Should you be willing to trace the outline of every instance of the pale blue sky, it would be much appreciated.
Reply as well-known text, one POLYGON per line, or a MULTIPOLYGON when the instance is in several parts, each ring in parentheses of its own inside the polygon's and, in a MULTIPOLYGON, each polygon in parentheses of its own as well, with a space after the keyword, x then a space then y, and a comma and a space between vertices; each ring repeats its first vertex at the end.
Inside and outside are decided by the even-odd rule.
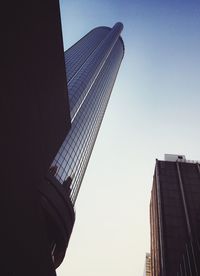
POLYGON ((149 204, 155 158, 163 159, 164 153, 185 154, 188 159, 200 159, 200 151, 199 147, 200 135, 198 120, 200 116, 199 102, 200 98, 200 0, 162 0, 158 1, 150 0, 103 0, 99 1, 91 0, 60 0, 63 30, 64 48, 68 48, 93 28, 102 25, 112 27, 117 21, 121 21, 124 25, 122 36, 125 46, 125 56, 120 69, 98 138, 77 200, 75 225, 67 252, 65 260, 57 272, 59 276, 136 276, 143 275, 145 252, 149 251, 149 204))

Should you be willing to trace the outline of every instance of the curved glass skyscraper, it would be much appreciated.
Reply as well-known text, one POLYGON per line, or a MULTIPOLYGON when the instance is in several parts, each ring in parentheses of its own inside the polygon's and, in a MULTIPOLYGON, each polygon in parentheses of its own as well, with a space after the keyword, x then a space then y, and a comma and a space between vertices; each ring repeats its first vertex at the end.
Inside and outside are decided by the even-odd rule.
POLYGON ((124 45, 120 34, 123 28, 122 23, 116 23, 113 28, 103 27, 99 27, 94 29, 87 34, 68 50, 64 54, 66 70, 69 101, 69 111, 71 119, 71 127, 65 139, 53 161, 46 176, 46 181, 39 189, 41 196, 41 205, 45 212, 45 219, 48 231, 48 238, 53 262, 55 267, 59 266, 63 260, 68 244, 75 220, 74 206, 86 168, 90 158, 92 151, 113 87, 124 53, 124 45))
POLYGON ((72 124, 70 132, 64 141, 52 164, 52 168, 55 168, 55 176, 60 183, 70 185, 68 189, 72 203, 75 203, 86 168, 96 139, 109 99, 124 53, 124 45, 120 34, 123 28, 122 23, 116 23, 113 28, 103 27, 99 27, 92 30, 74 45, 65 52, 65 61, 67 74, 70 111, 72 124))

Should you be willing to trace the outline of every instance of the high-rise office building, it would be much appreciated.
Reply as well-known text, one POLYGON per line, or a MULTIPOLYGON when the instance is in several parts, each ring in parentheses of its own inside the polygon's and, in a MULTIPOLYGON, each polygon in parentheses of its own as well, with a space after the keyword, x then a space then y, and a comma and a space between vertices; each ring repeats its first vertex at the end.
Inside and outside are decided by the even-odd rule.
POLYGON ((71 182, 70 187, 70 197, 73 204, 75 203, 86 168, 96 139, 109 99, 124 53, 124 44, 120 36, 123 26, 121 23, 116 23, 112 29, 107 27, 100 27, 95 29, 90 32, 69 49, 65 53, 65 59, 68 82, 68 87, 70 111, 72 124, 71 129, 60 149, 53 162, 52 167, 56 167, 56 171, 55 176, 62 185, 65 180, 70 178, 71 182))
POLYGON ((51 166, 47 178, 52 185, 48 186, 43 194, 46 197, 43 203, 47 213, 54 206, 54 210, 52 210, 48 220, 54 220, 51 227, 53 231, 50 238, 53 256, 56 268, 62 261, 73 226, 74 220, 74 214, 73 209, 87 165, 104 115, 112 90, 124 53, 124 45, 120 34, 123 28, 122 23, 116 23, 113 28, 105 27, 99 27, 92 30, 65 52, 65 60, 70 111, 71 121, 71 128, 59 150, 51 166), (63 200, 58 199, 64 193, 63 200))
POLYGON ((200 164, 197 162, 187 161, 184 155, 171 155, 167 154, 165 157, 165 161, 156 160, 156 163, 151 196, 150 211, 151 241, 151 258, 152 276, 195 276, 200 275, 200 249, 199 245, 200 229, 200 164))

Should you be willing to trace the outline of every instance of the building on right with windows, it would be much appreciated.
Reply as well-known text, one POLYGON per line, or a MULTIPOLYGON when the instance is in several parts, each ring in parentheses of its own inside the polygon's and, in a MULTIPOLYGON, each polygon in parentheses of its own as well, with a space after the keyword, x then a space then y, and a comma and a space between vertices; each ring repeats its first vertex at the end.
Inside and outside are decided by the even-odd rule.
POLYGON ((151 264, 152 276, 196 276, 200 275, 200 244, 199 240, 200 232, 200 162, 186 160, 185 155, 179 155, 165 154, 165 161, 156 160, 155 170, 153 180, 153 185, 151 194, 150 209, 151 246, 151 264))

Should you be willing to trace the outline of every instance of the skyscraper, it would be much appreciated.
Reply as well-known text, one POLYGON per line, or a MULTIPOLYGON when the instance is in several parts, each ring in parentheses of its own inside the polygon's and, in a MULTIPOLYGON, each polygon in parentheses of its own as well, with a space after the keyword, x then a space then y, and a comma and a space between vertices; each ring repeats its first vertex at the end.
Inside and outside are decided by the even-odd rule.
POLYGON ((73 204, 75 203, 86 168, 100 127, 109 99, 124 53, 124 45, 120 36, 123 26, 121 23, 116 23, 112 29, 107 27, 100 27, 91 31, 73 46, 65 52, 65 60, 68 82, 68 86, 70 110, 72 125, 71 129, 54 160, 52 166, 57 168, 55 175, 58 181, 62 184, 69 176, 72 182, 70 188, 70 197, 73 204))
POLYGON ((165 161, 156 160, 155 172, 153 182, 150 207, 151 242, 151 258, 152 276, 195 276, 200 275, 200 249, 199 245, 200 229, 200 166, 198 162, 189 161, 182 155, 167 155, 165 157, 165 161))
POLYGON ((54 228, 50 238, 53 256, 56 268, 62 261, 73 226, 74 220, 74 214, 73 209, 87 165, 108 103, 112 90, 124 53, 124 45, 120 34, 123 28, 122 23, 116 23, 113 28, 101 27, 96 28, 91 31, 65 52, 65 61, 67 77, 71 122, 71 128, 59 150, 51 166, 47 177, 53 188, 49 185, 42 193, 45 198, 43 202, 44 207, 50 216, 47 221, 53 221, 52 229, 54 228), (52 209, 52 205, 54 205, 53 217, 49 210, 52 209), (62 197, 63 200, 59 200, 58 195, 62 197))

